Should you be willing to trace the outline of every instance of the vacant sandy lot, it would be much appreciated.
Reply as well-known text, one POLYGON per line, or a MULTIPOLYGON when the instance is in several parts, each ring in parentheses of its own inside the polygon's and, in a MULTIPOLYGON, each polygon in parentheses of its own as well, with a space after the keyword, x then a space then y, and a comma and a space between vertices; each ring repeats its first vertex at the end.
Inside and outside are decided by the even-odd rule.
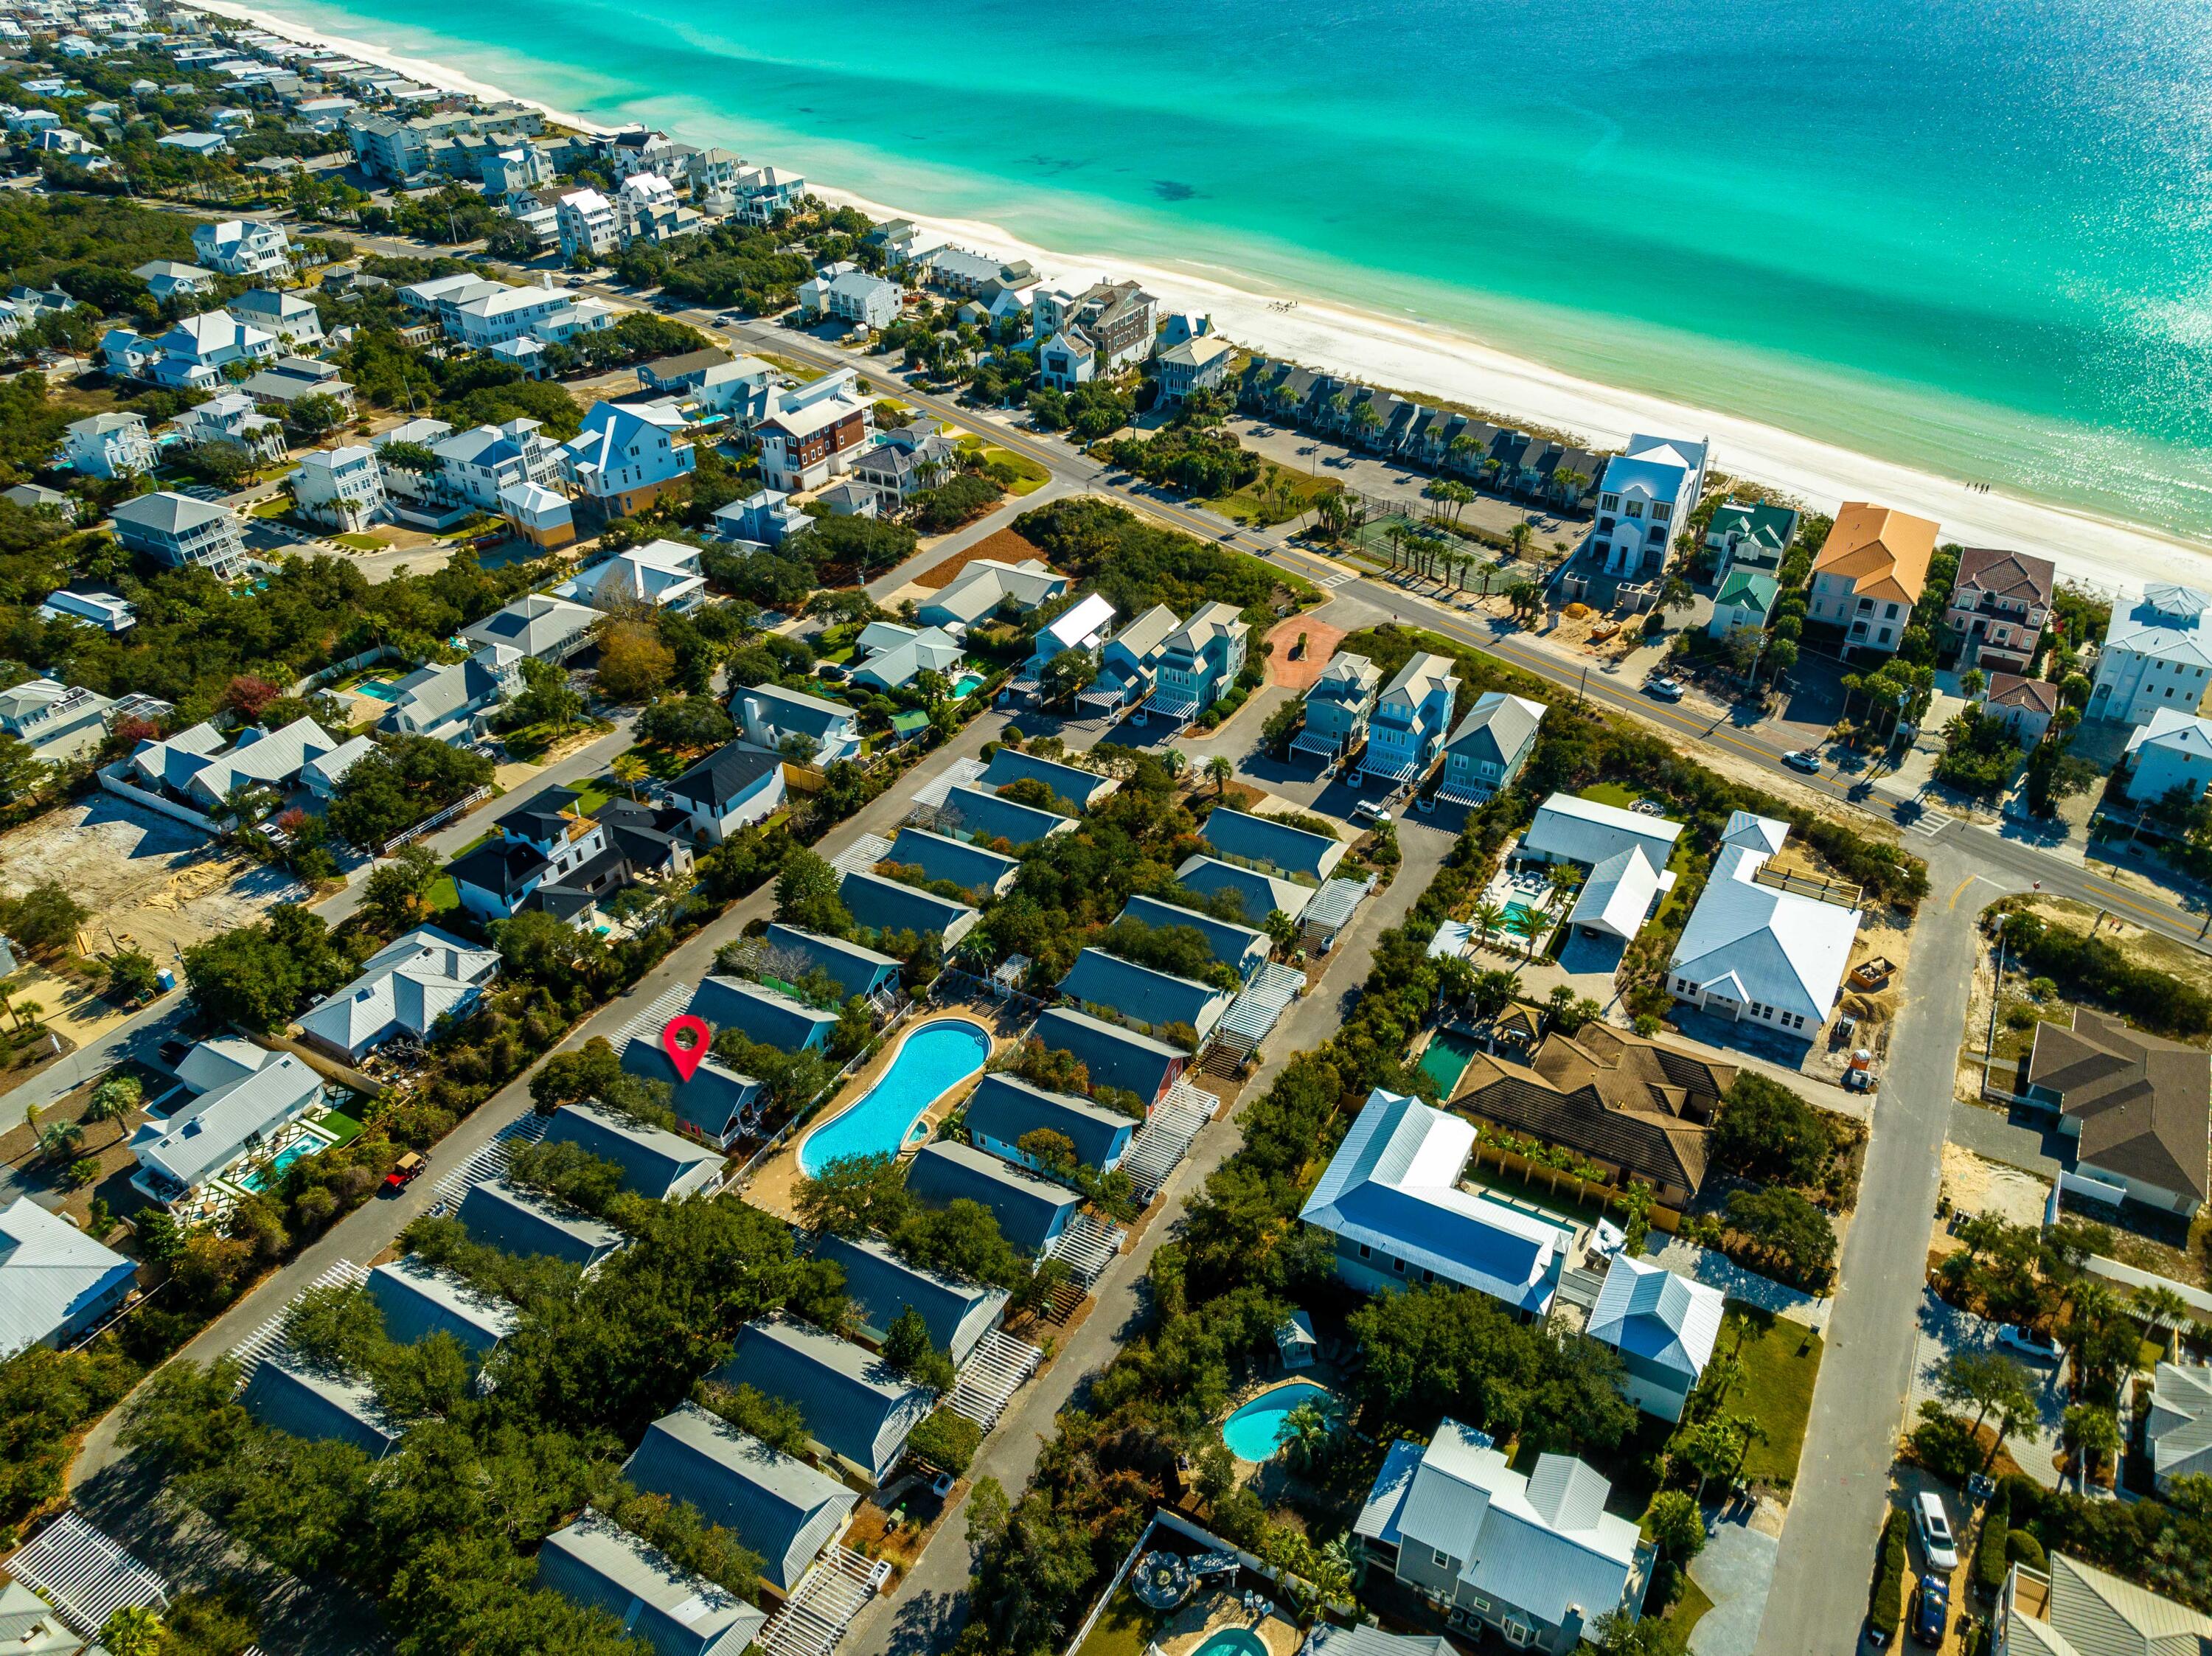
POLYGON ((0 891, 14 896, 47 879, 59 880, 94 915, 85 929, 85 943, 98 951, 133 942, 164 965, 174 964, 174 950, 255 919, 274 904, 306 901, 308 890, 289 876, 219 850, 206 836, 183 824, 102 793, 58 810, 0 839, 0 891))

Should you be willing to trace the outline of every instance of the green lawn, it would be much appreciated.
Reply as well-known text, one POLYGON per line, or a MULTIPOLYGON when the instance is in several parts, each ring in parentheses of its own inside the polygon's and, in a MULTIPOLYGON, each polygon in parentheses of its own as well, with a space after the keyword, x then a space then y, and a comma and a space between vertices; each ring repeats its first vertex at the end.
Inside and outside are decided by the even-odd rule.
POLYGON ((1126 1586, 1117 1591, 1075 1656, 1143 1656, 1165 1617, 1139 1604, 1126 1586))
POLYGON ((1240 524, 1268 526, 1288 521, 1313 507, 1315 502, 1341 487, 1334 480, 1323 480, 1283 469, 1272 481, 1265 473, 1254 483, 1224 495, 1199 502, 1240 524), (1287 503, 1266 492, 1274 481, 1290 483, 1294 497, 1287 503))
POLYGON ((373 535, 352 533, 342 533, 330 537, 334 543, 356 550, 368 552, 382 551, 390 543, 373 535))
POLYGON ((579 796, 575 807, 580 814, 587 816, 592 814, 613 797, 617 786, 609 776, 595 776, 572 785, 579 796))
POLYGON ((1742 1378, 1728 1397, 1727 1411, 1747 1416, 1760 1423, 1767 1441, 1753 1442, 1742 1469, 1747 1480, 1785 1489, 1793 1483, 1802 1451, 1814 1386, 1825 1349, 1820 1336, 1800 1324, 1758 1313, 1731 1302, 1715 1349, 1716 1357, 1733 1352, 1742 1368, 1742 1378))
POLYGON ((249 509, 249 515, 254 518, 265 519, 283 517, 291 508, 293 503, 289 496, 280 494, 263 501, 257 503, 249 509))
POLYGON ((317 1124, 337 1135, 337 1143, 340 1145, 349 1143, 359 1136, 363 1130, 363 1124, 351 1116, 333 1109, 326 1112, 317 1124))
POLYGON ((634 756, 644 761, 651 778, 662 781, 672 780, 689 768, 699 756, 654 743, 641 743, 626 750, 625 756, 634 756))
POLYGON ((1680 1592, 1662 1618, 1684 1647, 1699 1619, 1713 1607, 1713 1602, 1685 1572, 1680 1592))
POLYGON ((1042 464, 1005 448, 986 443, 981 437, 970 435, 961 439, 958 445, 963 450, 979 451, 986 464, 1002 464, 1015 473, 1017 480, 1011 491, 1018 496, 1028 494, 1048 481, 1050 474, 1042 464))
POLYGON ((1643 797, 1615 783, 1601 782, 1585 788, 1579 797, 1590 801, 1624 810, 1631 809, 1643 797))
MULTIPOLYGON (((433 883, 427 897, 428 910, 432 915, 459 907, 457 887, 451 876, 441 875, 433 883)), ((482 838, 488 839, 494 837, 488 834, 482 838)))

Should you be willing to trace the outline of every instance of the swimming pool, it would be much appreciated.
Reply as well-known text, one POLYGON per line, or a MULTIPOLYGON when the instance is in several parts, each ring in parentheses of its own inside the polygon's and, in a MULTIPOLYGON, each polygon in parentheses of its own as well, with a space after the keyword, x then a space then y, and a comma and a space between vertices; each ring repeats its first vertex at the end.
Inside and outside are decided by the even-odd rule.
POLYGON ((970 695, 984 682, 982 675, 972 671, 963 673, 954 685, 951 694, 953 700, 962 700, 970 695))
POLYGON ((278 1150, 269 1162, 230 1181, 246 1190, 258 1192, 272 1188, 281 1183, 285 1172, 292 1163, 319 1149, 321 1142, 307 1137, 301 1137, 278 1150))
POLYGON ((1501 924, 1507 931, 1513 931, 1524 916, 1534 916, 1548 919, 1545 911, 1537 905, 1514 900, 1505 903, 1501 924))
POLYGON ((1189 1656, 1270 1656, 1268 1647, 1258 1635, 1248 1629, 1227 1627, 1218 1629, 1191 1653, 1189 1656))
POLYGON ((352 694, 382 701, 396 703, 399 696, 389 681, 362 681, 352 688, 352 694))
POLYGON ((1451 1098, 1462 1073, 1480 1049, 1474 1040, 1450 1029, 1439 1029, 1431 1039, 1420 1060, 1419 1068, 1437 1082, 1440 1097, 1448 1101, 1451 1098))
POLYGON ((1334 1397, 1328 1388, 1311 1382, 1300 1381, 1283 1385, 1259 1395, 1236 1410, 1222 1423, 1220 1432, 1224 1443, 1238 1459, 1262 1463, 1279 1452, 1286 1435, 1288 1415, 1302 1404, 1334 1397))
POLYGON ((950 1018, 922 1023, 907 1035, 887 1067, 865 1095, 842 1113, 811 1131, 800 1145, 799 1159, 801 1174, 814 1178, 836 1160, 857 1156, 897 1153, 918 1119, 939 1096, 981 1070, 990 1053, 990 1034, 981 1026, 967 1019, 950 1018))

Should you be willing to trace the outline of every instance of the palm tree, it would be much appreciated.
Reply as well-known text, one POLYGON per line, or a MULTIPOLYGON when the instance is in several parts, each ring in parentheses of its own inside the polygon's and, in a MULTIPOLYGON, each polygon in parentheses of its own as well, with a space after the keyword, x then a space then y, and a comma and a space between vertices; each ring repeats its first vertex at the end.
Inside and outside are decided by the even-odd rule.
POLYGON ((1524 960, 1533 961, 1534 948, 1536 938, 1546 931, 1549 923, 1542 911, 1523 905, 1510 910, 1505 917, 1504 930, 1509 935, 1520 936, 1525 942, 1524 960))
POLYGON ((1485 944, 1498 931, 1505 912, 1504 907, 1494 901, 1485 900, 1476 904, 1470 917, 1478 941, 1485 944))
POLYGON ((143 1101, 143 1086, 135 1077, 118 1076, 100 1083, 94 1091, 80 1116, 82 1123, 88 1125, 112 1120, 120 1122, 143 1101))
POLYGON ((2177 1291, 2169 1287, 2160 1285, 2136 1288, 2131 1298, 2131 1308, 2145 1320, 2153 1330, 2161 1333, 2185 1325, 2190 1319, 2190 1308, 2177 1291))
POLYGON ((27 1028, 38 1026, 46 1008, 40 1003, 33 1000, 22 1000, 15 1003, 11 1009, 18 1018, 18 1027, 27 1028))
POLYGON ((1514 525, 1510 535, 1510 549, 1515 560, 1525 561, 1528 548, 1533 542, 1534 531, 1532 525, 1525 519, 1514 525))
POLYGON ((1214 783, 1217 798, 1225 797, 1225 787, 1234 773, 1234 764, 1225 755, 1215 755, 1208 760, 1206 768, 1207 776, 1214 783))
POLYGON ((615 779, 628 787, 634 803, 638 799, 638 786, 649 773, 649 767, 643 757, 633 752, 623 752, 612 761, 610 769, 615 779))
POLYGON ((1565 908, 1567 900, 1582 883, 1581 875, 1574 865, 1564 863, 1555 863, 1550 865, 1547 875, 1553 905, 1556 908, 1565 908))
POLYGON ((61 1121, 39 1131, 38 1137, 40 1149, 49 1157, 58 1161, 64 1159, 81 1145, 84 1136, 82 1127, 76 1121, 61 1121))
POLYGON ((1188 767, 1188 758, 1179 749, 1170 748, 1164 750, 1159 757, 1171 777, 1180 777, 1188 767))
POLYGON ((1294 945, 1299 935, 1299 929, 1296 922, 1281 909, 1271 909, 1263 923, 1263 929, 1278 951, 1287 954, 1294 945))

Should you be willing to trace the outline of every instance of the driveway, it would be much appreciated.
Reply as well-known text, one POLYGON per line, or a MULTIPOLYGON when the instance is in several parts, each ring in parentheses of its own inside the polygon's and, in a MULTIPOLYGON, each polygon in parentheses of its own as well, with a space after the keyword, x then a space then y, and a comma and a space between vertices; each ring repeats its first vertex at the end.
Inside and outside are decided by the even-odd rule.
POLYGON ((1741 1504, 1709 1524, 1707 1544, 1688 1567, 1689 1578, 1708 1596, 1712 1604, 1694 1627, 1687 1647, 1693 1656, 1752 1656, 1771 1588, 1778 1548, 1779 1514, 1748 1502, 1741 1504))
POLYGON ((2060 1451, 2059 1436, 2066 1400, 2062 1380, 2062 1364, 2028 1358, 1998 1344, 1999 1325, 1947 1304, 1931 1290, 1924 1290, 1919 1312, 1905 1420, 1908 1430, 1916 1422, 1923 1402, 1941 1400, 1936 1388, 1942 1364, 1952 1355, 1963 1352, 1995 1353, 2014 1359, 2032 1377, 2038 1404, 2039 1419, 2007 1441, 2005 1447, 2026 1475, 2046 1489, 2057 1489, 2062 1482, 2052 1461, 2060 1451))

